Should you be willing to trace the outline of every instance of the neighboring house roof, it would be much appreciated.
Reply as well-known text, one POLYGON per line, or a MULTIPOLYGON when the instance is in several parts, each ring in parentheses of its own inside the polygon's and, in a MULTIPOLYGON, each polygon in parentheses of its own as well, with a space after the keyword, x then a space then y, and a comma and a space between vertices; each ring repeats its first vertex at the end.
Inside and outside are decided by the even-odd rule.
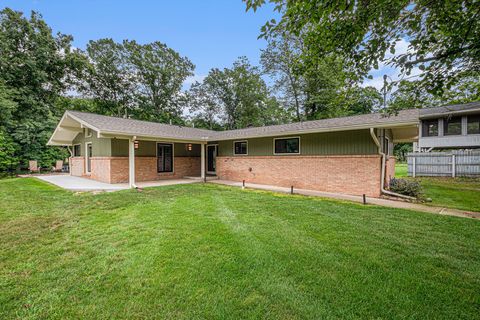
POLYGON ((474 112, 480 112, 480 101, 475 101, 477 102, 473 102, 462 104, 456 104, 437 107, 421 109, 419 109, 420 114, 420 118, 425 118, 452 114, 456 114, 474 112))

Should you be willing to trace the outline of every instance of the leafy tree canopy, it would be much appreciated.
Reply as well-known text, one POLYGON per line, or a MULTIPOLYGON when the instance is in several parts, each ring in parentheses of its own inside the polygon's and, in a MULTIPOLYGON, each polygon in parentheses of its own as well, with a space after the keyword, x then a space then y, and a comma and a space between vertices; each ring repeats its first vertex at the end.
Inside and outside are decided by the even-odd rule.
POLYGON ((252 126, 259 126, 279 123, 286 121, 287 116, 276 100, 270 96, 266 83, 262 78, 260 68, 252 66, 246 57, 241 57, 234 62, 232 67, 223 69, 212 69, 202 83, 195 83, 189 92, 191 107, 191 112, 194 113, 196 118, 201 117, 209 128, 214 128, 218 122, 228 129, 237 129, 252 126))
MULTIPOLYGON (((1 120, 0 127, 3 133, 2 147, 16 152, 11 156, 24 165, 31 159, 39 159, 41 165, 51 166, 53 160, 47 154, 61 160, 66 156, 65 151, 59 148, 48 148, 46 144, 59 116, 54 106, 56 98, 69 88, 72 68, 76 65, 78 57, 71 49, 72 36, 60 34, 53 35, 51 30, 39 14, 34 12, 27 18, 22 13, 7 8, 0 11, 0 108, 1 120)), ((11 154, 9 150, 6 154, 11 154)))
MULTIPOLYGON (((480 71, 480 3, 476 0, 445 1, 441 0, 418 0, 414 1, 398 0, 352 1, 298 0, 269 0, 281 14, 281 21, 270 20, 261 28, 261 36, 267 38, 280 30, 285 30, 301 37, 306 48, 305 55, 314 59, 321 59, 325 56, 334 53, 340 53, 355 71, 360 79, 366 76, 371 67, 377 68, 380 62, 387 60, 389 64, 400 69, 403 75, 407 76, 415 69, 420 71, 419 83, 430 93, 440 93, 454 84, 464 73, 480 71), (408 52, 395 53, 396 43, 403 39, 409 42, 408 52), (391 54, 392 58, 386 59, 387 54, 391 54)), ((247 10, 255 10, 267 0, 244 0, 247 10)))

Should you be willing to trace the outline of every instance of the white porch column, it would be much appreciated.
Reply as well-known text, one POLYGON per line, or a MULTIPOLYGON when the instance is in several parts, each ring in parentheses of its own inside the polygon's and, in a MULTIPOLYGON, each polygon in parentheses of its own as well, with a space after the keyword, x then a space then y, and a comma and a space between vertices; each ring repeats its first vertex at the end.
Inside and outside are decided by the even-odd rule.
POLYGON ((205 147, 206 145, 202 143, 201 146, 201 179, 204 180, 205 178, 205 147))
POLYGON ((135 181, 135 148, 134 143, 136 139, 136 137, 131 137, 133 138, 129 138, 129 187, 132 188, 136 188, 135 181))

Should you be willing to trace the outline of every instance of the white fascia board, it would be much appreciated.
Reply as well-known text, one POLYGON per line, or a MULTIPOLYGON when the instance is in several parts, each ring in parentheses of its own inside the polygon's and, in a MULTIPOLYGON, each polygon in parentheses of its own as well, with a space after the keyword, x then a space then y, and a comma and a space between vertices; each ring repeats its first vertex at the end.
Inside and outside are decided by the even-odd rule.
POLYGON ((198 140, 200 139, 184 139, 172 137, 158 136, 144 136, 136 134, 129 134, 122 132, 101 131, 103 132, 99 136, 99 138, 109 138, 128 139, 133 137, 131 136, 136 136, 136 140, 151 141, 165 141, 172 142, 187 143, 202 144, 208 141, 204 139, 198 140))

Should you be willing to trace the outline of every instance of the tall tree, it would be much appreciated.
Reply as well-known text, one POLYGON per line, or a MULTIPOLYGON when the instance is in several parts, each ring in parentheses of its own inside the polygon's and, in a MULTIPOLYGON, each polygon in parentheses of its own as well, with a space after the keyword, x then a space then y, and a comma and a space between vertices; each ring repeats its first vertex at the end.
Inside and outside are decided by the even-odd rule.
POLYGON ((137 110, 137 117, 147 120, 160 121, 164 122, 171 121, 178 122, 181 120, 184 103, 181 91, 183 83, 187 77, 193 75, 194 65, 188 58, 179 56, 180 54, 159 41, 148 44, 141 45, 134 41, 125 40, 123 44, 127 57, 131 72, 135 77, 138 89, 136 95, 139 106, 137 110))
POLYGON ((132 110, 134 106, 134 93, 136 89, 136 84, 133 73, 130 67, 127 53, 123 46, 115 42, 111 39, 101 39, 96 41, 90 41, 87 45, 86 54, 90 63, 82 76, 80 90, 88 97, 94 98, 97 102, 98 108, 98 112, 106 115, 127 116, 132 110))
MULTIPOLYGON (((466 72, 475 72, 480 70, 480 4, 478 0, 461 0, 455 1, 433 0, 417 0, 413 1, 401 0, 353 1, 297 0, 270 0, 281 15, 281 21, 271 20, 263 26, 261 35, 268 37, 280 28, 302 37, 309 56, 321 58, 327 54, 338 53, 348 58, 347 63, 355 68, 359 77, 364 77, 372 67, 377 67, 380 62, 385 61, 400 69, 404 75, 408 75, 415 69, 420 71, 420 85, 430 92, 440 92, 452 85, 466 72), (396 43, 402 39, 407 39, 409 43, 407 52, 395 52, 396 43), (387 52, 391 54, 392 58, 386 59, 387 52)), ((248 9, 255 10, 266 2, 265 0, 244 0, 248 9)))
POLYGON ((306 99, 304 89, 305 83, 300 71, 301 41, 296 37, 291 34, 284 32, 282 33, 277 33, 276 36, 269 38, 267 48, 262 51, 260 61, 264 72, 268 75, 272 77, 274 81, 273 90, 281 95, 281 100, 287 109, 294 110, 296 120, 301 121, 304 117, 304 105, 306 99))
POLYGON ((31 159, 36 159, 41 161, 40 165, 51 165, 53 160, 60 159, 66 156, 65 150, 45 146, 59 116, 54 106, 56 98, 69 87, 69 79, 76 64, 77 55, 71 49, 72 37, 61 34, 53 35, 52 31, 38 13, 32 12, 29 18, 25 17, 22 13, 7 8, 0 11, 0 81, 3 95, 0 114, 2 114, 0 126, 3 131, 2 141, 8 140, 15 151, 15 157, 24 165, 31 159), (5 104, 5 100, 11 101, 5 104))
POLYGON ((222 70, 216 69, 212 69, 202 83, 195 83, 190 91, 192 111, 196 116, 200 115, 204 115, 206 124, 207 122, 211 127, 217 121, 221 123, 226 129, 237 129, 252 126, 258 126, 283 122, 286 120, 285 114, 280 106, 275 99, 270 96, 267 85, 262 78, 259 68, 251 65, 247 58, 241 57, 234 62, 232 68, 226 68, 222 70))

